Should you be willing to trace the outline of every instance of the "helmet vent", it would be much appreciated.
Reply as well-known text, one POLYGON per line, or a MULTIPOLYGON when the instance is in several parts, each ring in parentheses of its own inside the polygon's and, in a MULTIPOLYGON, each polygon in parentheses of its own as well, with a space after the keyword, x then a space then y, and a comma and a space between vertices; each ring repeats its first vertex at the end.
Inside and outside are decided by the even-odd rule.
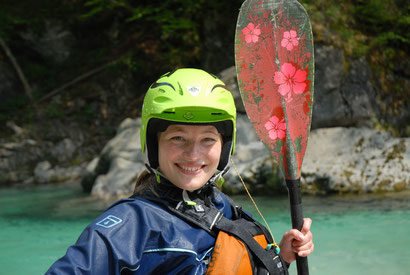
POLYGON ((165 103, 173 100, 168 97, 163 96, 159 96, 155 98, 154 101, 155 102, 160 104, 161 103, 165 103))
POLYGON ((211 115, 222 115, 222 113, 211 113, 211 115))

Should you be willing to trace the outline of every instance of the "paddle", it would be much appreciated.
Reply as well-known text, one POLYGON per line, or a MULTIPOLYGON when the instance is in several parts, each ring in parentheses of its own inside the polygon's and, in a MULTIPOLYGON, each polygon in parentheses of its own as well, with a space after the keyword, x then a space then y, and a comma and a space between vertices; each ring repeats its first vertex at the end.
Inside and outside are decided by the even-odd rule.
MULTIPOLYGON (((310 130, 313 100, 313 82, 314 66, 313 37, 308 16, 304 8, 295 0, 246 0, 242 5, 238 18, 235 39, 235 60, 239 87, 247 114, 256 132, 264 144, 268 147, 284 174, 289 194, 292 222, 292 227, 301 230, 303 223, 302 207, 300 185, 300 172, 310 130)), ((298 274, 308 274, 308 265, 307 258, 303 258, 296 255, 298 274)))

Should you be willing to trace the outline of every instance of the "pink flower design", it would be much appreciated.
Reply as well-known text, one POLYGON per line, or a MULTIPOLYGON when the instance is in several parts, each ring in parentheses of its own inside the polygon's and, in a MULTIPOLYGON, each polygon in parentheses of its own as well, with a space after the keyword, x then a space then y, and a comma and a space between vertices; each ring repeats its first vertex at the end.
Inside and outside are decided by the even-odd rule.
POLYGON ((258 25, 255 27, 253 23, 249 23, 242 31, 245 36, 245 39, 247 43, 254 43, 258 41, 259 37, 257 37, 261 34, 261 30, 258 27, 260 26, 258 25))
POLYGON ((286 133, 285 134, 286 128, 286 124, 283 118, 281 120, 276 116, 272 116, 269 120, 269 121, 265 123, 265 127, 269 132, 269 137, 273 140, 279 139, 283 139, 285 137, 286 133))
POLYGON ((289 51, 290 51, 295 47, 299 45, 299 39, 297 36, 297 32, 293 30, 289 31, 285 31, 283 35, 283 38, 281 42, 282 47, 284 47, 289 51))
POLYGON ((280 85, 279 88, 279 92, 282 96, 286 96, 286 99, 288 102, 292 100, 291 96, 292 92, 296 94, 302 94, 307 86, 306 82, 307 74, 306 72, 301 70, 297 70, 292 64, 288 63, 284 63, 281 67, 281 72, 275 72, 274 79, 275 83, 280 85))

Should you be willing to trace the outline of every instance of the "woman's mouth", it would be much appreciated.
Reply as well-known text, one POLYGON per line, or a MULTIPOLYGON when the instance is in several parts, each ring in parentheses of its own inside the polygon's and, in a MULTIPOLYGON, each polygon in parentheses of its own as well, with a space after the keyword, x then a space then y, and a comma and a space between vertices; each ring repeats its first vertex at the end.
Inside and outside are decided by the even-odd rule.
POLYGON ((185 173, 194 173, 194 174, 199 172, 205 165, 191 166, 189 166, 178 164, 177 165, 180 169, 181 170, 185 173))

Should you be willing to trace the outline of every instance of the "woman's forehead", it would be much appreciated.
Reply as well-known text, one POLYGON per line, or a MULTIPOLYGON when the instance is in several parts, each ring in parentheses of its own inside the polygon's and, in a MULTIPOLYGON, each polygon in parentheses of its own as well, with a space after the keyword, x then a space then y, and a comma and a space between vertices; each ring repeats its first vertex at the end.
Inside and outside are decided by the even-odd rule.
POLYGON ((169 125, 165 132, 193 132, 193 131, 202 133, 206 133, 206 132, 218 134, 218 132, 215 126, 207 124, 205 125, 196 125, 176 124, 171 124, 173 125, 169 125))

